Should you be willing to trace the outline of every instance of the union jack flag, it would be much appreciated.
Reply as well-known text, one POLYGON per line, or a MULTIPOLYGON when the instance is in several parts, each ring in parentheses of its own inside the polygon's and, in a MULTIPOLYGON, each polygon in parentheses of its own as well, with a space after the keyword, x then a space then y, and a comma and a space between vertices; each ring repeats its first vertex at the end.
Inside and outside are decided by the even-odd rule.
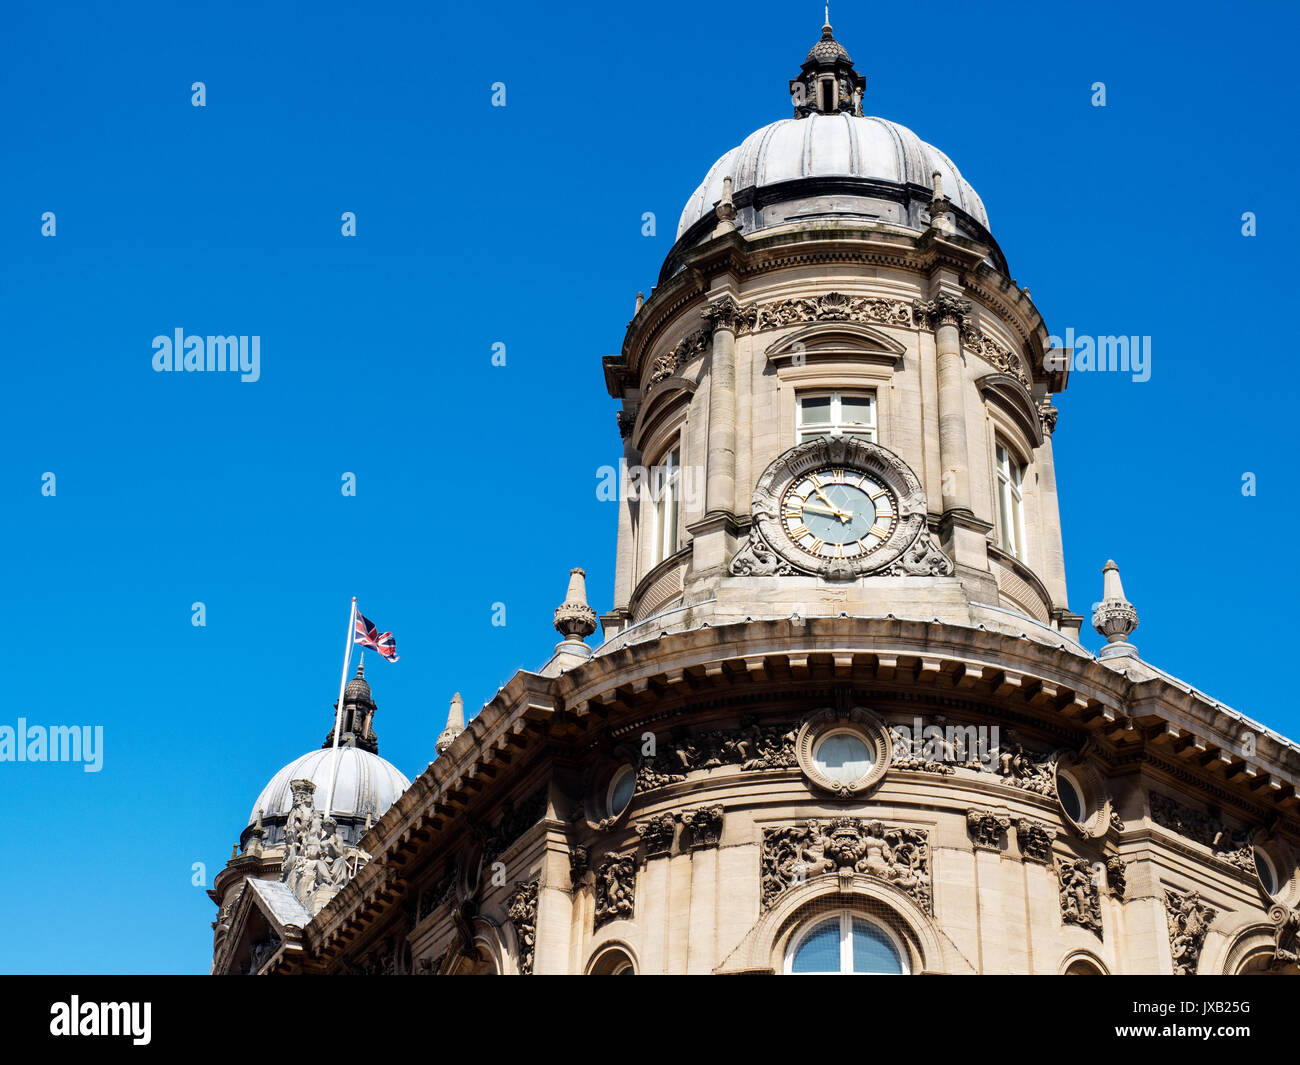
POLYGON ((376 626, 368 619, 358 611, 355 618, 354 635, 355 644, 373 648, 383 657, 392 662, 397 661, 399 657, 397 653, 395 639, 391 632, 378 633, 376 626))

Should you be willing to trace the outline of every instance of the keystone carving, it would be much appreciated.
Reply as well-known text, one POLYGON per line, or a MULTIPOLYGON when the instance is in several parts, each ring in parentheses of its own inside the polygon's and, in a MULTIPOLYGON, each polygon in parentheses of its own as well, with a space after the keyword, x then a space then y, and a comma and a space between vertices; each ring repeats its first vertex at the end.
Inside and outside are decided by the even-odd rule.
POLYGON ((764 829, 761 860, 762 904, 766 911, 788 890, 808 880, 827 873, 843 872, 865 874, 890 884, 911 896, 927 912, 933 913, 929 859, 929 833, 923 830, 885 826, 881 822, 850 818, 839 818, 829 821, 810 820, 801 825, 764 829))
POLYGON ((1273 966, 1279 969, 1291 964, 1300 964, 1300 911, 1281 904, 1276 904, 1268 910, 1269 919, 1277 926, 1273 966))

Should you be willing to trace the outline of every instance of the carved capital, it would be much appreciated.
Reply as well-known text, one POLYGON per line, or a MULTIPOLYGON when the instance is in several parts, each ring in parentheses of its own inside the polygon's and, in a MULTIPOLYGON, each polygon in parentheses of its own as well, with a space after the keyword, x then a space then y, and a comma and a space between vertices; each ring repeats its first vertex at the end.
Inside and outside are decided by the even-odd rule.
POLYGON ((670 855, 675 836, 675 822, 672 815, 665 813, 636 824, 635 829, 645 845, 645 854, 647 859, 670 855))
POLYGON ((971 302, 945 293, 940 294, 929 300, 913 299, 913 315, 916 322, 926 328, 935 329, 941 326, 955 326, 965 328, 971 308, 971 302))
POLYGON ((1050 864, 1052 856, 1052 846, 1056 833, 1055 829, 1048 825, 1029 818, 1022 817, 1016 823, 1017 839, 1023 860, 1044 864, 1050 864))
POLYGON ((724 818, 724 808, 720 805, 710 806, 682 812, 680 818, 689 835, 691 851, 717 847, 720 842, 724 818))

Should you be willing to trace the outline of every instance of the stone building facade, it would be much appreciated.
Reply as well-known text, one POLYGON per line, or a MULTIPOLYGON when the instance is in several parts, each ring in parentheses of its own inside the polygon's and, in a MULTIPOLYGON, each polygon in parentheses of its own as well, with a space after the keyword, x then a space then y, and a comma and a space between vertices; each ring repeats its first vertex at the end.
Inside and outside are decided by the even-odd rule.
MULTIPOLYGON (((864 81, 827 25, 790 85, 794 116, 760 129, 716 162, 688 203, 654 292, 638 302, 621 351, 603 364, 624 446, 613 608, 597 619, 576 569, 555 622, 564 639, 540 671, 520 671, 466 726, 457 695, 434 762, 412 784, 354 789, 350 835, 319 817, 322 770, 315 762, 281 771, 212 892, 220 909, 213 972, 352 973, 1297 973, 1300 918, 1300 747, 1144 661, 1129 639, 1139 622, 1112 562, 1103 569, 1103 595, 1090 620, 1109 642, 1099 656, 1084 650, 1068 603, 1052 444, 1070 353, 1054 350, 1029 293, 1012 279, 979 197, 944 154, 898 124, 863 115, 864 81)), ((348 704, 352 757, 365 753, 374 705, 348 704)))

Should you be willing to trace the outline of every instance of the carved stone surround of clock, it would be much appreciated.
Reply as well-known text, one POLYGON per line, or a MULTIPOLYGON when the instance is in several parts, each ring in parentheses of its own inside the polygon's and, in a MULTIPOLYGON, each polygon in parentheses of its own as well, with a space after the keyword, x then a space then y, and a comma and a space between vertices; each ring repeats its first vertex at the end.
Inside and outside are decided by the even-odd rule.
POLYGON ((870 575, 911 576, 945 576, 953 573, 953 564, 931 539, 926 523, 926 498, 918 478, 902 459, 879 444, 851 437, 833 436, 806 441, 788 450, 769 465, 756 484, 752 499, 753 526, 728 567, 732 576, 813 575, 833 580, 849 580, 870 575))

